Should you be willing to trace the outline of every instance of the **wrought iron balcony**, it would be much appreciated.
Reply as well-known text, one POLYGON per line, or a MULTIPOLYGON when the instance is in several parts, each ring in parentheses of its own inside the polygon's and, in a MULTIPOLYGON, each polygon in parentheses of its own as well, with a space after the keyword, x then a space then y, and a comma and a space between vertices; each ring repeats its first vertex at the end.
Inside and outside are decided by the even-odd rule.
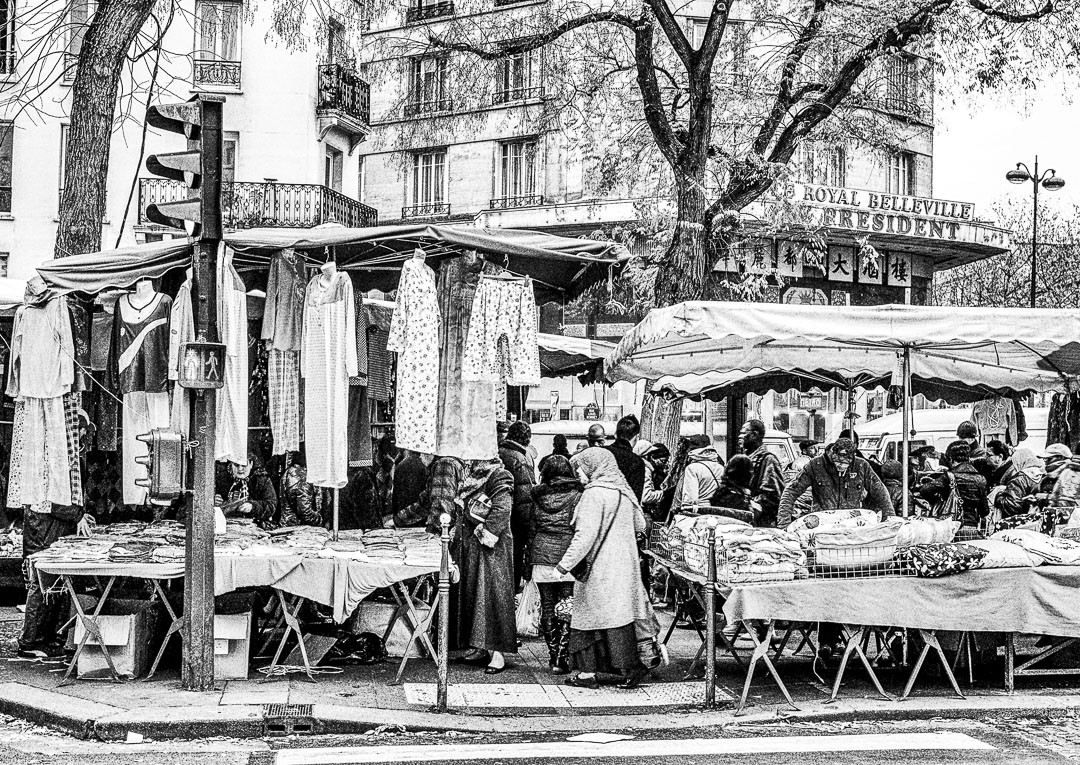
POLYGON ((544 95, 544 90, 543 86, 534 86, 532 87, 512 88, 496 91, 493 96, 492 101, 494 105, 504 104, 513 102, 536 99, 541 99, 544 95))
POLYGON ((241 85, 241 62, 235 61, 200 59, 194 59, 193 64, 194 73, 193 80, 193 86, 197 89, 215 89, 219 88, 240 89, 241 85))
POLYGON ((450 212, 450 206, 449 202, 437 202, 433 203, 409 206, 402 207, 402 218, 420 218, 427 217, 448 216, 450 212))
POLYGON ((320 116, 333 112, 339 112, 358 121, 366 126, 370 124, 370 86, 350 68, 338 63, 320 65, 317 110, 320 116))
POLYGON ((450 0, 439 0, 438 2, 430 3, 418 2, 409 6, 406 12, 406 23, 408 24, 424 22, 435 19, 450 16, 454 14, 454 3, 450 0))
POLYGON ((525 207, 539 206, 544 204, 543 194, 529 194, 527 195, 522 195, 493 198, 490 201, 490 209, 509 209, 525 207))
POLYGON ((924 116, 924 111, 923 107, 915 97, 906 97, 888 96, 880 101, 879 107, 885 111, 910 117, 921 120, 924 116))
POLYGON ((440 98, 442 99, 424 100, 411 100, 406 103, 404 109, 404 115, 406 118, 429 114, 437 114, 451 112, 453 109, 453 99, 449 98, 440 98))
MULTIPOLYGON (((224 227, 232 229, 263 227, 308 228, 335 221, 347 227, 366 227, 378 225, 377 211, 372 208, 324 186, 313 184, 293 184, 273 182, 230 182, 222 184, 222 214, 224 227)), ((140 225, 150 225, 144 214, 147 205, 182 200, 189 196, 190 190, 181 182, 156 178, 141 178, 139 187, 140 225)))

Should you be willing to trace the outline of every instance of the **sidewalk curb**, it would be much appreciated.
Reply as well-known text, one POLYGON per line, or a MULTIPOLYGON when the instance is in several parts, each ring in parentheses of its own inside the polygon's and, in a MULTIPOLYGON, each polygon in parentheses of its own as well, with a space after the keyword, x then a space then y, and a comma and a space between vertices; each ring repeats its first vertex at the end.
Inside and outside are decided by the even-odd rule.
MULTIPOLYGON (((573 733, 587 731, 641 731, 702 728, 777 723, 882 722, 904 720, 1003 718, 1029 716, 1080 716, 1080 696, 983 696, 967 698, 913 698, 900 703, 874 699, 843 699, 824 708, 822 702, 797 712, 784 705, 752 707, 736 718, 731 709, 706 711, 696 708, 662 712, 655 710, 601 714, 525 715, 470 714, 452 711, 445 714, 414 710, 366 708, 317 703, 311 708, 315 734, 360 735, 373 731, 401 726, 407 732, 493 734, 573 733)), ((265 735, 263 709, 261 705, 197 706, 128 710, 17 682, 0 683, 0 713, 63 731, 82 739, 95 738, 104 741, 123 741, 131 731, 152 739, 193 739, 223 736, 238 738, 259 738, 265 735)))

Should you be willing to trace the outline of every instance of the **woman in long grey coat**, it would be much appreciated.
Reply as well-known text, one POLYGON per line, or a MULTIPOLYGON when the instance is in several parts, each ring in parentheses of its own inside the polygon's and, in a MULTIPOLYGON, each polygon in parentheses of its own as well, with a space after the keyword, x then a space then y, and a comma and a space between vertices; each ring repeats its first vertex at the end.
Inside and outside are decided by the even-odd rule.
POLYGON ((619 688, 635 688, 648 671, 639 658, 637 647, 638 638, 655 637, 657 624, 641 580, 636 537, 647 528, 641 508, 610 451, 594 446, 576 455, 571 461, 586 486, 575 511, 575 534, 556 571, 569 572, 582 561, 591 561, 591 570, 586 580, 575 583, 573 616, 571 621, 570 650, 577 674, 566 681, 571 686, 593 688, 617 675, 619 688))

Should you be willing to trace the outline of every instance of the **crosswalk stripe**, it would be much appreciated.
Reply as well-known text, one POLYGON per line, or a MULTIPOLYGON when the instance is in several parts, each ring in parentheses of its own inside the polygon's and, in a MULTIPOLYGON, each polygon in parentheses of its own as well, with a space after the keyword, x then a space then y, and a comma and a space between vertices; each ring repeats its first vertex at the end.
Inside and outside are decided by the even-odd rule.
POLYGON ((345 747, 282 750, 277 753, 276 765, 360 765, 391 762, 431 762, 504 759, 584 759, 608 757, 665 757, 695 755, 791 753, 800 752, 912 751, 921 750, 993 750, 993 746, 960 732, 767 737, 667 740, 632 740, 603 744, 560 741, 498 744, 345 747))

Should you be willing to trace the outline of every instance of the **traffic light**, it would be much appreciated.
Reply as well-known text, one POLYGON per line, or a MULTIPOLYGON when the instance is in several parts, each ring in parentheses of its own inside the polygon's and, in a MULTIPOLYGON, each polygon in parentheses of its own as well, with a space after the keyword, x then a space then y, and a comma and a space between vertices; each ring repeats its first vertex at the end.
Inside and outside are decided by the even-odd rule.
POLYGON ((147 479, 136 479, 135 484, 148 489, 149 501, 153 504, 168 506, 184 492, 185 457, 183 438, 180 433, 162 428, 156 428, 145 434, 136 437, 148 445, 148 455, 144 457, 136 457, 134 461, 147 467, 147 479))
POLYGON ((186 102, 153 106, 147 110, 147 123, 155 128, 185 135, 188 142, 187 151, 149 156, 146 161, 147 170, 156 175, 185 184, 195 194, 186 199, 147 205, 146 216, 151 222, 170 227, 184 229, 193 237, 216 240, 221 238, 221 210, 222 106, 225 97, 200 94, 186 102))

